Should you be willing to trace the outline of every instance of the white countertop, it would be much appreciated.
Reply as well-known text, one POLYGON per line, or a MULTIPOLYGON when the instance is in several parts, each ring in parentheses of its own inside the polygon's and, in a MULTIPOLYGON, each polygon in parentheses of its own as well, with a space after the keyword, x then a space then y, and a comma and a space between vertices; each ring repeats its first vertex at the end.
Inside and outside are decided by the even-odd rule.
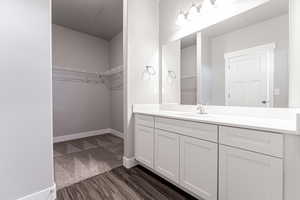
POLYGON ((296 130, 296 120, 288 120, 268 118, 249 117, 245 117, 237 115, 230 115, 208 114, 202 114, 183 112, 179 111, 157 110, 158 109, 151 110, 145 109, 147 110, 138 110, 133 113, 140 114, 151 115, 153 116, 184 120, 204 123, 220 125, 227 126, 242 128, 253 129, 258 130, 278 133, 287 134, 299 135, 296 130))

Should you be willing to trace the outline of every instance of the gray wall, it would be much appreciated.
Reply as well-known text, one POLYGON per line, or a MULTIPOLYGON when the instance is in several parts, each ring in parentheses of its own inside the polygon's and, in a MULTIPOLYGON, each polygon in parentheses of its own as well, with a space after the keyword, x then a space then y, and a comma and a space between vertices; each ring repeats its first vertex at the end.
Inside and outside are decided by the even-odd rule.
POLYGON ((211 104, 216 105, 225 105, 225 64, 224 53, 226 53, 275 42, 276 43, 275 56, 274 88, 279 88, 281 95, 274 97, 274 107, 288 107, 288 91, 289 87, 288 82, 288 70, 289 30, 289 22, 288 15, 284 15, 279 17, 275 18, 241 29, 216 37, 211 39, 211 49, 210 54, 211 58, 212 94, 212 100, 211 104))
MULTIPOLYGON (((111 128, 112 128, 118 131, 123 132, 123 103, 124 105, 123 96, 123 73, 112 76, 111 79, 112 88, 111 95, 111 128)), ((112 68, 117 67, 121 65, 123 65, 123 31, 116 36, 109 42, 109 59, 110 67, 112 68)))
POLYGON ((181 71, 181 104, 190 105, 195 105, 197 100, 196 93, 196 86, 197 60, 196 44, 188 47, 181 49, 181 67, 180 65, 181 71))
POLYGON ((0 117, 1 123, 0 130, 1 134, 0 147, 0 189, 1 199, 10 200, 14 200, 45 189, 53 186, 54 182, 53 178, 52 137, 52 105, 51 82, 51 57, 50 46, 51 32, 50 5, 48 0, 28 0, 24 1, 16 0, 2 0, 0 8, 0 30, 1 34, 0 43, 0 88, 1 92, 0 97, 0 117))
POLYGON ((209 104, 207 105, 211 104, 211 92, 212 85, 211 74, 212 72, 210 62, 210 55, 211 47, 209 38, 202 35, 202 33, 198 33, 197 35, 198 39, 198 44, 200 45, 200 49, 198 46, 198 50, 202 52, 198 52, 198 63, 201 63, 200 68, 198 72, 198 77, 200 77, 200 81, 198 83, 198 98, 197 100, 199 104, 205 104, 203 105, 209 104))
MULTIPOLYGON (((55 81, 53 84, 54 118, 54 136, 59 136, 76 133, 110 128, 110 89, 104 84, 92 84, 68 82, 61 82, 55 81)), ((53 25, 53 65, 55 66, 72 68, 95 72, 102 72, 109 69, 109 43, 106 41, 86 34, 74 31, 57 25, 53 25)))

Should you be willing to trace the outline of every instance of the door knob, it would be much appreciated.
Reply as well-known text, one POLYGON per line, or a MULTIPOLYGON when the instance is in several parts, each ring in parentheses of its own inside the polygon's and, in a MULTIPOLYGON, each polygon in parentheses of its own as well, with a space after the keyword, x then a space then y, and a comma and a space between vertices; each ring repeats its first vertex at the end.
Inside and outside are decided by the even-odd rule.
POLYGON ((265 104, 269 103, 270 102, 265 100, 260 103, 265 104))

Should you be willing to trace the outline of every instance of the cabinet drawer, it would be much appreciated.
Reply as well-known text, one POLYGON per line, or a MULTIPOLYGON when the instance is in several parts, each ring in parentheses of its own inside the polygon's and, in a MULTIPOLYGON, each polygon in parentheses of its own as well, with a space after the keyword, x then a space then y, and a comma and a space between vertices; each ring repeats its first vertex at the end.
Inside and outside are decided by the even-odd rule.
POLYGON ((135 117, 135 123, 136 125, 140 125, 148 127, 154 127, 154 117, 152 116, 144 115, 136 114, 135 117))
POLYGON ((218 128, 216 125, 212 125, 194 122, 179 120, 164 118, 156 118, 155 120, 155 124, 156 128, 163 130, 165 130, 178 133, 180 134, 184 134, 186 136, 190 136, 196 138, 210 141, 217 142, 218 138, 218 128))
POLYGON ((245 129, 237 128, 225 127, 221 126, 220 129, 219 136, 220 144, 223 144, 232 146, 261 153, 270 155, 282 158, 283 156, 283 135, 279 134, 265 132, 245 129))

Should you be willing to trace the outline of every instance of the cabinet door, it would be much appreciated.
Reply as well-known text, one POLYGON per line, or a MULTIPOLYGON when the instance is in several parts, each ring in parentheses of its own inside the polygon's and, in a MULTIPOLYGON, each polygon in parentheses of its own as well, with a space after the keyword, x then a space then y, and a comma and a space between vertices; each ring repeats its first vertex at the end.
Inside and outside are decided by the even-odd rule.
POLYGON ((164 131, 155 129, 155 170, 166 177, 173 181, 179 184, 179 135, 164 131))
POLYGON ((180 185, 193 192, 197 195, 207 200, 217 200, 217 189, 218 159, 218 145, 214 143, 182 136, 180 139, 180 185))
POLYGON ((283 200, 283 164, 282 159, 251 152, 228 147, 220 145, 220 150, 219 187, 219 200, 283 200))
POLYGON ((149 167, 152 168, 154 167, 154 141, 154 128, 144 127, 145 126, 136 125, 135 130, 135 156, 136 160, 149 167))

